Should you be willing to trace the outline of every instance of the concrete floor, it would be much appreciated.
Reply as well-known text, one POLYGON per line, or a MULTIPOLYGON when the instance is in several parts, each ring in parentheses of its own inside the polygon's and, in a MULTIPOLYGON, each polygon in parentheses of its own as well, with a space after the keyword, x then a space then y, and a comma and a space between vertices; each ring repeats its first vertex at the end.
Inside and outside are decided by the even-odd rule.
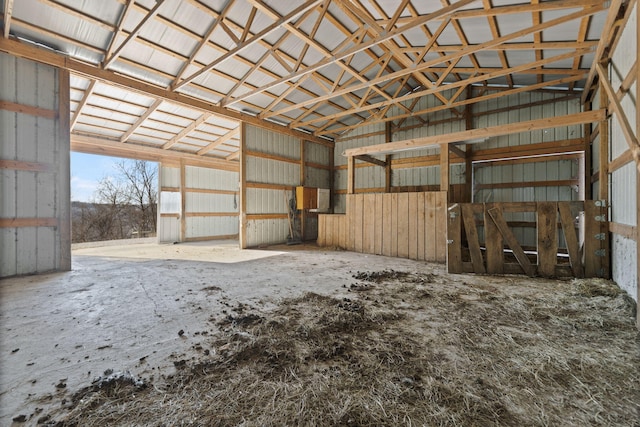
POLYGON ((261 250, 238 250, 237 242, 225 241, 170 245, 147 243, 77 248, 73 252, 73 268, 71 272, 5 279, 0 284, 0 425, 11 425, 13 417, 23 415, 34 420, 51 405, 59 405, 63 398, 88 385, 106 370, 125 371, 146 379, 174 372, 173 362, 201 357, 209 338, 218 332, 216 322, 241 303, 262 310, 272 308, 280 298, 300 296, 308 291, 329 295, 347 294, 343 286, 353 283, 352 274, 358 271, 378 271, 386 268, 427 273, 444 273, 444 265, 346 252, 325 251, 313 246, 285 246, 261 250))

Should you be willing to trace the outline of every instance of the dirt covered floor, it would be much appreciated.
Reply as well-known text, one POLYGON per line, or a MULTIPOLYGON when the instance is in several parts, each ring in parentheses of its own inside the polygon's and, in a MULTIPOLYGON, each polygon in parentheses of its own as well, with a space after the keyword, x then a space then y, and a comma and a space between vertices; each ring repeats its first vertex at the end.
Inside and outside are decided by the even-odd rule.
POLYGON ((611 282, 596 280, 557 281, 504 276, 447 275, 442 265, 337 251, 328 251, 309 246, 281 247, 263 251, 237 251, 230 245, 224 256, 208 245, 173 245, 157 249, 115 250, 120 259, 76 251, 73 272, 42 277, 10 279, 0 283, 2 333, 0 399, 2 425, 113 426, 237 425, 252 426, 308 425, 381 426, 594 425, 639 426, 640 413, 640 336, 634 325, 634 303, 611 282), (145 259, 141 252, 162 250, 161 259, 145 259))

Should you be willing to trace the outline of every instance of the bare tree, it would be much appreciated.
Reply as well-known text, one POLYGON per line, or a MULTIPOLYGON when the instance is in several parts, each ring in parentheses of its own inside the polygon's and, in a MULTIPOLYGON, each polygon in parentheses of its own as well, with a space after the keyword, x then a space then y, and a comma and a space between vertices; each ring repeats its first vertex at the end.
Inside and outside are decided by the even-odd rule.
POLYGON ((77 207, 74 213, 73 224, 73 242, 81 242, 120 239, 131 237, 134 232, 155 232, 156 227, 157 199, 157 167, 153 164, 139 160, 131 161, 124 160, 116 164, 117 175, 104 177, 99 183, 94 194, 92 203, 84 204, 77 207))
POLYGON ((126 192, 129 203, 135 205, 139 210, 137 221, 138 232, 148 231, 152 232, 156 230, 157 216, 157 166, 149 162, 138 160, 131 161, 133 162, 121 161, 115 165, 126 183, 126 192))

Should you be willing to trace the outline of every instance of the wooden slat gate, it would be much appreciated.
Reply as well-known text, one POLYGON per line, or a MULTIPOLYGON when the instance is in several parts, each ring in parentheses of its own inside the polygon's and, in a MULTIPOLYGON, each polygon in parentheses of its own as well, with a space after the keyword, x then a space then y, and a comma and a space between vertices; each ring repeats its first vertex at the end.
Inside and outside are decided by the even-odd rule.
POLYGON ((606 202, 589 200, 576 202, 523 202, 519 203, 451 204, 448 209, 448 248, 447 265, 449 273, 525 274, 529 276, 556 277, 610 277, 609 245, 606 202))

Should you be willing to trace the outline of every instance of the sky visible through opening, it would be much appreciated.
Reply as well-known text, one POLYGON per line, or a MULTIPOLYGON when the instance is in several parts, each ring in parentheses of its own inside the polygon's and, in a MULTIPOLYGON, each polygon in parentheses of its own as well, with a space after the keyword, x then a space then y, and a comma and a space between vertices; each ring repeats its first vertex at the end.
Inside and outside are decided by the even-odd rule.
POLYGON ((121 176, 120 172, 116 169, 116 164, 122 161, 131 161, 131 160, 115 157, 74 152, 71 152, 71 201, 88 202, 93 202, 96 198, 95 192, 101 180, 107 177, 116 177, 121 176))

